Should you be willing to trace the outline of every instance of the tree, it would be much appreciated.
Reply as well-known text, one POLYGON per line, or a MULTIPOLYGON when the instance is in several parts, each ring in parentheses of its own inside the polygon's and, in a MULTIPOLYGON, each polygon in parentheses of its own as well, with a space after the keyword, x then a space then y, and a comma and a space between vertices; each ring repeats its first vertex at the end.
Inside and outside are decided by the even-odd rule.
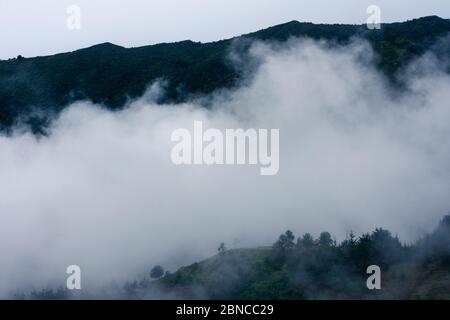
POLYGON ((428 260, 432 260, 436 262, 445 263, 450 263, 450 215, 448 215, 443 218, 438 226, 432 233, 428 235, 421 241, 420 246, 424 256, 426 256, 428 260))
POLYGON ((373 245, 371 236, 367 233, 365 233, 359 238, 355 247, 355 253, 356 265, 363 270, 367 268, 368 265, 372 264, 373 250, 373 245))
POLYGON ((323 232, 320 234, 319 241, 319 245, 322 247, 330 247, 333 245, 333 241, 330 233, 328 232, 323 232))
POLYGON ((355 237, 356 238, 353 232, 354 231, 350 231, 350 233, 347 240, 349 245, 352 247, 355 245, 356 245, 356 241, 355 237))
POLYGON ((219 247, 218 250, 219 254, 223 254, 225 253, 227 249, 226 248, 225 243, 222 242, 219 247))
POLYGON ((293 251, 295 247, 295 242, 294 244, 295 237, 291 230, 287 230, 284 234, 280 235, 279 239, 274 243, 272 253, 271 260, 274 266, 278 268, 282 266, 286 261, 289 252, 293 251))
POLYGON ((295 238, 294 234, 289 230, 287 230, 285 234, 286 241, 285 245, 285 249, 290 250, 294 248, 295 246, 294 242, 295 238))
POLYGON ((297 242, 297 248, 310 248, 314 246, 314 240, 310 233, 306 233, 301 237, 303 238, 299 238, 297 242))
POLYGON ((385 267, 389 265, 402 259, 403 252, 403 248, 401 243, 397 237, 393 237, 389 231, 381 228, 377 228, 371 235, 373 250, 372 254, 378 265, 385 267))
POLYGON ((295 245, 294 240, 295 240, 295 236, 293 235, 292 231, 288 230, 284 234, 280 235, 279 239, 274 243, 273 248, 276 250, 285 251, 289 250, 294 249, 295 245))
POLYGON ((164 269, 159 265, 157 265, 153 267, 150 273, 151 278, 156 279, 157 279, 161 278, 164 274, 164 269))

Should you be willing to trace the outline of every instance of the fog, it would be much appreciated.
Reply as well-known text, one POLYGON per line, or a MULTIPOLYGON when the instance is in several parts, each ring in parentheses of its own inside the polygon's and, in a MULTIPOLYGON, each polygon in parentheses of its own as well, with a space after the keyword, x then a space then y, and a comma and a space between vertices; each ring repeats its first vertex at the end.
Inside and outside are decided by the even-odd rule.
POLYGON ((435 226, 440 218, 450 210, 450 78, 442 72, 430 53, 403 71, 406 88, 400 93, 391 89, 387 81, 371 64, 373 53, 367 44, 356 41, 349 46, 331 48, 328 44, 296 39, 283 46, 257 43, 251 48, 250 57, 234 57, 236 65, 243 66, 242 59, 253 59, 260 63, 256 71, 235 89, 217 92, 198 101, 177 105, 156 105, 157 95, 164 94, 164 84, 154 83, 143 98, 130 102, 128 108, 118 112, 110 112, 87 101, 75 103, 52 123, 49 137, 36 137, 18 128, 12 136, 0 136, 0 295, 50 285, 65 286, 66 266, 73 264, 80 265, 82 272, 82 288, 87 289, 112 281, 132 280, 145 275, 155 263, 172 270, 216 253, 219 242, 225 242, 228 248, 269 245, 288 228, 297 234, 330 231, 341 241, 351 229, 358 234, 380 227, 388 228, 406 241, 412 241, 435 226), (276 176, 261 176, 256 166, 176 166, 171 161, 171 133, 178 128, 191 128, 197 119, 210 128, 280 128, 280 170, 276 176), (202 107, 207 100, 211 108, 202 107))

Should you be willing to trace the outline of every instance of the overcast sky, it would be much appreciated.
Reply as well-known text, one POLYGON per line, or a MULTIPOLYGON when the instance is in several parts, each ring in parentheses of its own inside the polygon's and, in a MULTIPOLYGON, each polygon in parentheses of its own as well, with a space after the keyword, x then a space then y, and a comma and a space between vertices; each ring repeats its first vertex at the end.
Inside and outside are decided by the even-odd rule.
POLYGON ((125 46, 138 46, 162 42, 170 42, 188 39, 204 42, 226 38, 293 20, 328 23, 364 23, 367 19, 366 8, 372 4, 376 4, 382 8, 382 22, 402 21, 407 19, 429 15, 438 15, 445 18, 450 18, 450 2, 446 0, 369 0, 218 0, 48 0, 0 0, 0 59, 14 57, 20 54, 28 57, 69 51, 103 42, 111 42, 125 46), (72 31, 67 28, 67 9, 69 5, 78 5, 81 10, 81 30, 72 31))

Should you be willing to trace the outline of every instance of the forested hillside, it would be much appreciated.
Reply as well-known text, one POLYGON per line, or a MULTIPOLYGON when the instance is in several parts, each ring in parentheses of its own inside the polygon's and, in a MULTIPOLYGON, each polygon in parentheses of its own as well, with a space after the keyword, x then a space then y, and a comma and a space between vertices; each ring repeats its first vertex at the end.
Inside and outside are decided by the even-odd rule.
MULTIPOLYGON (((406 244, 387 230, 378 228, 372 232, 356 236, 351 232, 343 242, 337 244, 330 233, 324 231, 316 238, 307 233, 297 238, 291 230, 283 234, 272 246, 247 249, 237 249, 227 250, 225 243, 220 245, 216 256, 180 269, 174 273, 166 272, 159 265, 149 270, 149 274, 143 278, 128 282, 123 286, 113 284, 100 292, 101 298, 153 299, 254 299, 258 300, 271 299, 450 299, 450 215, 443 218, 435 230, 412 244, 406 244), (371 265, 378 265, 381 270, 381 290, 368 290, 366 283, 368 276, 367 267, 371 265)), ((47 299, 98 298, 99 293, 83 291, 76 296, 65 289, 48 288, 25 294, 18 294, 15 298, 47 299)))
MULTIPOLYGON (((368 40, 376 52, 375 63, 389 78, 394 79, 396 72, 414 58, 429 50, 450 31, 450 21, 433 16, 400 23, 386 24, 379 30, 370 30, 364 25, 320 25, 294 21, 231 39, 210 43, 197 43, 190 41, 166 44, 160 44, 136 48, 125 48, 107 43, 72 52, 43 57, 27 58, 21 56, 8 60, 0 61, 0 130, 7 130, 19 122, 31 124, 35 131, 46 124, 49 115, 56 114, 73 101, 81 99, 88 99, 112 109, 121 108, 129 98, 134 98, 142 95, 148 85, 157 79, 168 80, 167 93, 163 100, 178 102, 222 88, 231 87, 239 81, 241 73, 227 58, 231 50, 246 51, 251 40, 284 41, 292 37, 307 37, 315 39, 324 39, 343 44, 355 36, 368 40)), ((450 54, 450 46, 436 50, 444 58, 450 54)))

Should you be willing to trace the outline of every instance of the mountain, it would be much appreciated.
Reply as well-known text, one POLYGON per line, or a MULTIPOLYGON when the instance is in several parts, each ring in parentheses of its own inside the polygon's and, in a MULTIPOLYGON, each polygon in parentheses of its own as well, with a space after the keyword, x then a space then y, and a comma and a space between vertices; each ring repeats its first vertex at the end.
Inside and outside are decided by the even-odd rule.
MULTIPOLYGON (((227 88, 237 84, 241 76, 240 71, 235 68, 227 58, 231 48, 244 51, 248 48, 249 40, 284 41, 292 37, 305 37, 328 40, 338 43, 345 43, 354 37, 360 37, 369 41, 377 55, 375 63, 389 78, 395 79, 396 72, 414 58, 420 56, 450 32, 450 20, 432 16, 399 23, 383 24, 381 30, 370 30, 364 25, 332 25, 305 23, 294 21, 231 39, 208 43, 185 41, 174 43, 165 43, 135 48, 126 48, 109 43, 105 43, 72 52, 43 57, 27 58, 20 56, 14 59, 0 61, 0 131, 8 130, 18 122, 29 123, 35 131, 46 124, 48 115, 56 114, 73 101, 81 99, 88 99, 114 110, 123 107, 127 100, 142 95, 149 84, 158 79, 163 79, 168 81, 166 101, 178 102, 222 88, 227 88)), ((448 56, 450 49, 446 48, 442 54, 448 56)))

